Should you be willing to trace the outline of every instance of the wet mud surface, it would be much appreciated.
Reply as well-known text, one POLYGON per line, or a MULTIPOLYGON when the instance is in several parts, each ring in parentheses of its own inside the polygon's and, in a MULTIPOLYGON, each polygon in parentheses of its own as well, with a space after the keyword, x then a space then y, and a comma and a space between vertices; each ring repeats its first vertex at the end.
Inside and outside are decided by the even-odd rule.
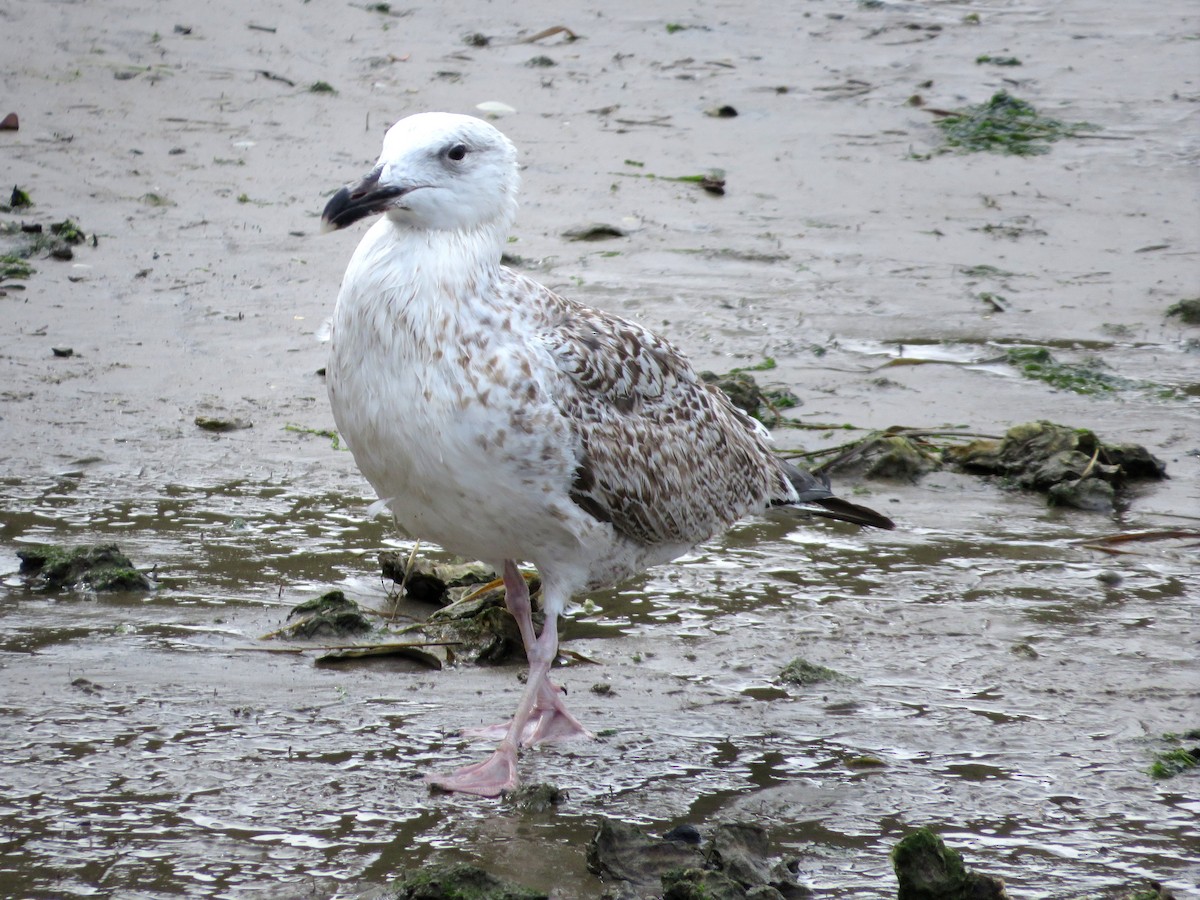
POLYGON ((1200 727, 1200 580, 1195 537, 1098 546, 1088 539, 1200 525, 1200 331, 1167 309, 1198 294, 1196 10, 1173 2, 1131 13, 1123 3, 1072 2, 1044 10, 1013 4, 732 4, 653 11, 626 4, 576 16, 550 4, 373 10, 360 6, 19 3, 2 10, 4 78, 21 130, 0 133, 10 176, 35 203, 0 222, 73 220, 90 236, 67 260, 35 255, 28 279, 0 281, 0 679, 0 895, 16 897, 359 897, 424 861, 467 862, 565 899, 600 895, 584 849, 601 815, 661 834, 680 824, 756 821, 817 897, 893 896, 889 851, 904 834, 927 825, 1017 897, 1113 896, 1156 878, 1184 897, 1200 880, 1200 784, 1194 771, 1156 781, 1147 771, 1169 735, 1200 727), (318 335, 357 234, 318 235, 317 216, 327 195, 370 164, 383 128, 401 115, 430 107, 466 111, 489 99, 517 108, 497 122, 523 150, 525 191, 512 251, 545 284, 659 329, 714 372, 776 360, 758 379, 803 399, 788 415, 825 428, 779 429, 780 447, 811 450, 896 424, 998 435, 1038 418, 1091 430, 1108 443, 1140 443, 1167 465, 1168 480, 1135 484, 1109 514, 1048 507, 1044 496, 947 469, 910 482, 834 476, 843 491, 897 519, 897 531, 873 534, 772 513, 607 593, 563 623, 572 662, 556 671, 579 718, 601 737, 522 753, 521 776, 570 793, 550 811, 429 793, 422 776, 480 755, 459 729, 492 723, 516 703, 521 667, 376 660, 330 668, 261 636, 283 627, 292 608, 333 588, 400 625, 429 611, 404 600, 393 610, 375 555, 412 544, 367 513, 366 485, 331 438, 318 335), (939 154, 930 112, 981 102, 1002 88, 1064 120, 1100 126, 1037 157, 939 154), (17 573, 22 549, 113 542, 157 582, 153 592, 36 592, 17 573), (1091 392, 1030 377, 1005 354, 1013 347, 1047 348, 1057 362, 1100 367, 1125 381, 1091 392), (797 657, 844 676, 815 684, 792 684, 779 675, 797 657), (626 236, 580 243, 562 235, 602 220, 626 236), (644 175, 689 176, 720 168, 727 192, 644 175), (518 42, 558 23, 583 36, 518 42), (1001 52, 1022 58, 1020 67, 976 63, 1001 52), (241 424, 209 431, 197 418, 241 424), (738 117, 704 115, 727 103, 738 117))

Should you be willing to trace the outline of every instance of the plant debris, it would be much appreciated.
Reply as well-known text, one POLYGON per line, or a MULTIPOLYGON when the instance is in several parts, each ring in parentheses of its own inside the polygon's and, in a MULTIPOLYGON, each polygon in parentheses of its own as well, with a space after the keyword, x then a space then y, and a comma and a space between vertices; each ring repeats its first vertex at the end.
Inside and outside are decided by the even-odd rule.
POLYGON ((378 659, 388 657, 398 657, 414 661, 427 669, 438 670, 442 668, 442 660, 426 648, 433 646, 448 646, 444 644, 424 642, 383 642, 379 643, 330 648, 314 661, 317 666, 337 666, 366 659, 378 659))
POLYGON ((562 35, 565 43, 570 43, 580 39, 579 35, 566 26, 559 25, 549 27, 538 32, 530 36, 520 39, 517 43, 532 43, 557 35, 562 35))
MULTIPOLYGON (((36 270, 20 256, 10 254, 0 255, 0 295, 4 294, 4 281, 27 280, 36 270)), ((22 289, 22 286, 9 285, 10 288, 22 289)))
POLYGON ((458 601, 481 585, 487 585, 495 581, 492 569, 481 562, 451 563, 439 563, 418 559, 409 564, 410 554, 390 550, 380 552, 378 557, 383 577, 404 588, 405 595, 413 601, 445 607, 458 601))
POLYGON ((224 433, 253 427, 253 423, 243 418, 235 417, 231 418, 207 416, 196 416, 193 423, 202 430, 217 433, 224 433))
POLYGON ((976 58, 976 64, 988 64, 1005 67, 1014 67, 1022 65, 1022 61, 1018 58, 1014 56, 999 56, 988 54, 982 54, 976 58))
MULTIPOLYGON (((35 271, 22 261, 29 258, 42 255, 59 260, 71 260, 74 256, 73 247, 88 242, 94 247, 98 245, 98 238, 94 235, 88 235, 71 219, 45 224, 37 222, 5 223, 0 225, 0 237, 11 238, 5 241, 4 254, 0 256, 0 281, 5 279, 26 278, 35 271)), ((33 205, 25 192, 14 187, 11 206, 0 206, 0 210, 9 211, 28 208, 33 205)))
MULTIPOLYGON (((1124 545, 1152 541, 1170 541, 1177 540, 1200 541, 1200 531, 1185 529, 1166 529, 1160 530, 1133 532, 1125 532, 1099 537, 1077 539, 1077 543, 1084 547, 1113 555, 1137 552, 1131 549, 1124 549, 1124 545)), ((1188 546, 1189 551, 1200 548, 1200 543, 1193 543, 1188 546)))
POLYGON ((1157 779, 1164 779, 1173 777, 1183 772, 1200 766, 1200 746, 1190 749, 1178 748, 1160 753, 1151 766, 1149 772, 1151 776, 1157 779))
POLYGON ((992 900, 1004 900, 1008 897, 1002 880, 993 876, 979 874, 967 868, 958 852, 946 846, 940 837, 930 829, 923 827, 902 839, 892 850, 892 864, 899 883, 898 900, 992 900))
POLYGON ((1170 749, 1157 753, 1148 773, 1155 779, 1164 779, 1171 778, 1192 769, 1200 768, 1200 744, 1187 749, 1181 745, 1184 741, 1200 741, 1200 728, 1194 728, 1182 734, 1169 733, 1162 736, 1163 740, 1178 745, 1170 749))
MULTIPOLYGON (((703 174, 676 176, 663 176, 652 173, 640 173, 620 172, 614 174, 626 177, 630 177, 695 184, 699 186, 707 192, 719 196, 724 195, 726 186, 726 172, 721 169, 713 169, 703 174)), ((627 165, 642 167, 644 163, 626 160, 627 165)), ((649 124, 627 122, 627 124, 649 124)))
MULTIPOLYGON (((432 639, 459 644, 480 664, 499 664, 515 659, 525 659, 525 651, 517 623, 506 607, 503 582, 493 581, 466 594, 456 601, 432 613, 424 623, 403 630, 407 631, 417 629, 432 639)), ((536 629, 540 630, 544 620, 534 588, 531 583, 531 596, 533 621, 536 629)))
POLYGON ((1104 371, 1099 359, 1077 364, 1059 363, 1045 347, 1011 347, 1005 351, 1005 360, 1018 369, 1025 377, 1042 381, 1056 388, 1082 394, 1110 393, 1117 390, 1151 386, 1104 371))
POLYGON ((19 550, 17 554, 21 561, 19 572, 35 589, 47 592, 76 588, 88 589, 99 592, 150 591, 153 586, 149 578, 135 568, 129 558, 123 554, 115 544, 100 544, 68 548, 50 545, 19 550))
POLYGON ((944 144, 942 151, 955 150, 962 152, 994 152, 1023 156, 1047 153, 1051 143, 1064 138, 1077 136, 1082 132, 1099 130, 1097 126, 1085 122, 1069 123, 1040 115, 1031 104, 1001 91, 982 104, 952 111, 930 110, 940 117, 935 122, 943 134, 944 144))

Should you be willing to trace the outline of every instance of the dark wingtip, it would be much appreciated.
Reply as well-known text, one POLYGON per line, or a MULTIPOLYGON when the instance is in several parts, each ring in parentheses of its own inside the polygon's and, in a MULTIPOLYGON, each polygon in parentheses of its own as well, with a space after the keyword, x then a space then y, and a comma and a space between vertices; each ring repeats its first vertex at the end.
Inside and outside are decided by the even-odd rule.
POLYGON ((817 514, 863 526, 867 526, 887 530, 895 529, 895 523, 889 518, 867 507, 847 501, 837 497, 828 497, 809 501, 822 508, 817 514))
POLYGON ((823 473, 815 474, 785 461, 784 472, 798 495, 800 504, 807 506, 814 514, 855 524, 888 530, 895 529, 895 523, 889 518, 867 507, 847 501, 833 495, 828 476, 823 473))

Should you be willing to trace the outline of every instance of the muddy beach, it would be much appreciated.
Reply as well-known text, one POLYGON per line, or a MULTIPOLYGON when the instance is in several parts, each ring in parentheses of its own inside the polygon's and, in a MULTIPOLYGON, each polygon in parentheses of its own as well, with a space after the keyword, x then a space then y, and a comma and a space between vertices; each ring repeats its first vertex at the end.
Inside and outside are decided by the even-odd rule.
POLYGON ((492 5, 12 2, 0 7, 0 117, 16 112, 20 128, 0 131, 6 177, 32 202, 1 213, 0 256, 24 259, 0 284, 0 897, 366 897, 424 862, 470 862, 558 898, 595 898, 611 887, 588 870, 586 846, 602 817, 661 833, 752 820, 816 897, 894 897, 890 850, 906 833, 927 825, 1016 897, 1124 897, 1156 880, 1182 898, 1200 883, 1200 781, 1195 770, 1156 780, 1149 768, 1200 723, 1200 595, 1195 532, 1200 526, 1200 328, 1168 310, 1200 295, 1200 14, 1182 0, 1137 9, 1109 0, 1035 6, 1013 3, 618 4, 579 13, 536 0, 511 11, 492 5), (421 776, 479 756, 458 731, 493 720, 520 692, 520 665, 427 667, 406 658, 317 666, 317 642, 264 642, 295 606, 334 588, 397 625, 429 614, 407 599, 392 608, 376 555, 413 544, 366 510, 374 497, 331 431, 321 331, 360 228, 322 236, 317 218, 330 193, 372 165, 384 129, 402 115, 431 108, 491 115, 523 152, 523 190, 512 263, 554 289, 656 328, 713 372, 741 368, 802 400, 775 435, 782 449, 819 451, 892 426, 992 435, 1041 419, 1147 448, 1170 477, 1128 484, 1109 513, 1047 505, 1046 495, 949 466, 911 480, 835 472, 840 491, 896 518, 897 531, 870 533, 777 515, 747 522, 677 562, 593 598, 562 626, 570 663, 556 670, 578 715, 601 738, 523 753, 522 777, 569 793, 550 811, 430 793, 421 776), (983 103, 1002 90, 1079 129, 1032 155, 942 152, 941 113, 983 103), (22 550, 112 542, 156 582, 152 592, 35 591, 17 574, 22 550), (71 221, 86 238, 57 253, 18 227, 71 221), (780 677, 797 657, 840 676, 814 685, 780 677), (1103 543, 1146 531, 1181 537, 1103 543), (719 170, 723 195, 695 180, 719 170))

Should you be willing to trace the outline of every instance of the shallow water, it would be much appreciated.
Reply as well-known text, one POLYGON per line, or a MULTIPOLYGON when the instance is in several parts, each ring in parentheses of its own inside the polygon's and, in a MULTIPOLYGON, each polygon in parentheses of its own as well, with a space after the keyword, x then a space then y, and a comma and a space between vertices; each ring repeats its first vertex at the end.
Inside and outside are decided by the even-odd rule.
MULTIPOLYGON (((0 890, 5 896, 237 897, 350 896, 428 858, 469 858, 562 897, 594 897, 602 887, 585 871, 584 846, 599 814, 665 831, 674 825, 746 817, 768 825, 779 852, 799 858, 801 878, 821 896, 879 897, 891 882, 888 850, 911 827, 930 824, 982 871, 1004 876, 1015 896, 1074 896, 1156 877, 1181 890, 1200 874, 1200 801, 1191 776, 1156 783, 1145 773, 1162 733, 1194 726, 1197 710, 1197 608, 1189 550, 1171 543, 1116 559, 1077 546, 1076 537, 1095 521, 1081 514, 1036 511, 1030 497, 1010 497, 971 534, 911 527, 885 535, 797 522, 785 514, 746 524, 685 559, 594 599, 602 608, 565 625, 566 647, 596 662, 559 670, 577 712, 603 738, 523 753, 522 777, 566 787, 571 797, 556 813, 524 815, 499 802, 429 795, 420 777, 482 752, 454 733, 515 701, 519 668, 458 666, 432 673, 401 662, 319 669, 312 654, 268 654, 258 636, 278 627, 291 605, 334 583, 367 605, 387 607, 373 552, 392 540, 385 525, 360 519, 361 500, 306 494, 291 484, 240 482, 204 489, 176 485, 137 500, 107 501, 76 481, 29 490, 0 516, 4 570, 15 569, 14 549, 28 543, 115 539, 143 566, 156 565, 161 588, 149 596, 36 595, 9 576, 0 605, 4 673, 0 890), (849 678, 806 688, 784 685, 776 675, 796 655, 830 666, 849 678)), ((928 488, 890 486, 870 497, 920 521, 933 510, 928 488)), ((942 475, 943 487, 983 512, 982 486, 942 475)))

